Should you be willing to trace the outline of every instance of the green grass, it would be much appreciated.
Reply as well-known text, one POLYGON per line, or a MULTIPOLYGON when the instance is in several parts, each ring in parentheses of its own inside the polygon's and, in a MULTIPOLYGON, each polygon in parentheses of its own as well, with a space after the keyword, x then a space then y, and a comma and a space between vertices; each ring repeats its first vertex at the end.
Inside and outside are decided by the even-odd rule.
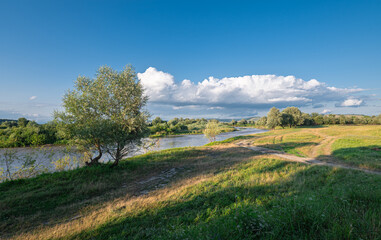
POLYGON ((290 154, 296 155, 302 157, 307 156, 300 149, 307 146, 316 145, 316 141, 320 138, 314 134, 298 131, 291 131, 283 130, 280 132, 276 132, 273 134, 266 134, 263 138, 262 135, 254 141, 256 145, 263 147, 280 151, 290 154))
POLYGON ((337 162, 366 169, 377 170, 381 170, 381 126, 374 125, 372 126, 324 126, 312 128, 279 129, 259 134, 253 139, 252 144, 259 146, 281 151, 298 156, 316 158, 323 161, 337 162))
POLYGON ((57 206, 66 206, 78 203, 110 193, 114 190, 120 188, 123 184, 133 182, 150 172, 155 173, 176 165, 174 162, 179 158, 185 159, 190 156, 197 156, 199 151, 192 148, 179 148, 155 152, 131 158, 126 161, 122 161, 117 168, 111 168, 109 164, 105 164, 98 166, 81 168, 67 171, 43 174, 34 178, 9 181, 0 184, 0 225, 0 229, 8 229, 8 226, 17 225, 20 217, 27 219, 23 226, 16 226, 22 228, 29 225, 33 225, 33 221, 29 222, 28 218, 38 213, 39 222, 48 221, 52 215, 65 216, 69 213, 77 212, 78 208, 57 208, 57 206))
POLYGON ((332 145, 333 155, 341 160, 346 163, 353 165, 362 166, 371 169, 381 169, 381 138, 371 138, 349 137, 345 137, 336 140, 332 145))
MULTIPOLYGON (((111 168, 107 165, 42 175, 35 178, 0 183, 0 231, 4 236, 17 239, 274 239, 381 239, 381 176, 358 171, 300 164, 258 155, 252 151, 219 142, 216 147, 180 148, 151 153, 131 158, 123 162, 116 168, 111 168), (156 188, 154 184, 143 186, 142 181, 159 175, 169 169, 177 169, 177 174, 169 179, 164 187, 156 188), (149 194, 145 195, 138 194, 143 190, 150 190, 149 194)), ((227 143, 237 140, 255 140, 255 137, 240 137, 222 141, 227 143)))
POLYGON ((381 202, 381 192, 379 188, 381 178, 361 173, 317 167, 309 167, 268 159, 262 159, 258 161, 240 165, 234 169, 221 173, 210 180, 188 188, 174 199, 160 202, 153 207, 144 208, 137 212, 117 217, 105 225, 68 237, 72 239, 118 239, 122 238, 135 239, 250 239, 254 238, 271 239, 375 239, 380 236, 381 202))

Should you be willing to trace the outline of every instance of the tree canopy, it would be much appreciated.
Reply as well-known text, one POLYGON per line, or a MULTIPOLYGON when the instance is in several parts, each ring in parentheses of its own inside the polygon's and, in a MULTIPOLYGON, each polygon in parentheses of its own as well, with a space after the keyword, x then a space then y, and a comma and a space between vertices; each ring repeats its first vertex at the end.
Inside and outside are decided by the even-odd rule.
POLYGON ((64 134, 69 135, 69 139, 73 139, 77 145, 81 146, 87 151, 97 151, 98 155, 94 157, 91 155, 89 165, 97 164, 104 152, 108 153, 114 161, 114 166, 134 148, 147 133, 147 129, 146 125, 148 113, 142 110, 146 103, 148 98, 143 95, 143 88, 134 70, 131 66, 127 66, 120 72, 115 71, 109 67, 101 67, 97 72, 95 79, 79 76, 76 81, 74 90, 70 90, 63 96, 63 102, 64 112, 55 112, 55 117, 58 121, 64 134))
POLYGON ((273 129, 278 126, 282 123, 281 112, 280 114, 280 110, 274 107, 272 108, 271 108, 267 116, 267 120, 266 125, 268 128, 273 129))
POLYGON ((377 116, 356 115, 350 114, 346 115, 330 114, 323 115, 325 114, 313 113, 310 114, 306 113, 302 113, 299 108, 295 107, 286 107, 283 111, 279 112, 278 108, 272 107, 266 116, 262 117, 256 122, 256 126, 261 127, 265 127, 273 129, 279 126, 283 128, 287 126, 291 128, 292 127, 300 126, 302 125, 306 126, 319 125, 328 125, 339 124, 343 125, 352 124, 381 124, 381 114, 377 116))
POLYGON ((216 140, 216 136, 221 133, 221 130, 219 125, 217 121, 214 121, 212 120, 208 122, 204 131, 204 135, 208 138, 210 142, 212 142, 216 140))

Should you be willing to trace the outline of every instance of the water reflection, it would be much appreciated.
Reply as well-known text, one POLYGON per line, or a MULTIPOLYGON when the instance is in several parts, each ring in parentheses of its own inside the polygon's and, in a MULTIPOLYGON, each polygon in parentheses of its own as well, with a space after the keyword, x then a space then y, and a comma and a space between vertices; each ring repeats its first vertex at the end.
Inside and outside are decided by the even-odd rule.
MULTIPOLYGON (((48 172, 56 171, 57 161, 66 159, 63 159, 69 157, 71 162, 69 165, 71 169, 83 165, 82 155, 72 149, 67 149, 66 147, 54 146, 55 147, 43 148, 17 148, 10 150, 16 153, 18 159, 14 161, 10 170, 12 172, 16 171, 23 165, 22 161, 27 156, 31 156, 36 160, 36 164, 44 167, 48 172)), ((198 135, 184 135, 170 136, 153 139, 147 139, 145 143, 146 149, 139 149, 130 155, 131 156, 142 154, 147 152, 147 145, 149 150, 160 150, 183 147, 196 146, 201 146, 207 144, 209 141, 204 135, 200 134, 198 135)), ((219 134, 216 138, 217 141, 221 141, 233 137, 265 132, 267 130, 263 130, 252 128, 237 128, 237 131, 219 134)), ((9 149, 0 149, 0 158, 3 159, 9 149)), ((0 161, 0 168, 6 169, 5 161, 0 161)), ((105 155, 102 160, 104 162, 108 162, 110 159, 105 155)))

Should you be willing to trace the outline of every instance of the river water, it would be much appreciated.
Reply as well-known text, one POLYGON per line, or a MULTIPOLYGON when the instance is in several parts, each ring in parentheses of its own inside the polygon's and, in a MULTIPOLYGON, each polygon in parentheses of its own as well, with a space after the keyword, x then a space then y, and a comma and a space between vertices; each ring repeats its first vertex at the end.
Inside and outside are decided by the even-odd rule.
MULTIPOLYGON (((12 158, 17 159, 10 165, 10 171, 15 172, 22 164, 27 159, 34 161, 38 166, 46 168, 48 172, 53 172, 56 168, 53 162, 66 157, 70 158, 70 168, 80 167, 84 163, 78 160, 83 156, 74 150, 67 150, 66 147, 60 146, 52 146, 54 147, 31 148, 32 147, 7 149, 0 149, 0 168, 7 169, 4 160, 7 152, 11 151, 16 155, 12 158)), ((201 134, 195 135, 179 135, 163 137, 155 139, 149 139, 152 141, 156 141, 155 145, 151 147, 151 150, 161 150, 173 148, 186 147, 201 146, 206 144, 210 141, 205 136, 201 134)), ((266 130, 251 128, 237 128, 238 131, 223 133, 220 134, 216 137, 216 141, 221 141, 233 137, 265 132, 266 130)), ((141 149, 131 154, 130 156, 138 155, 145 152, 141 149)), ((101 161, 106 162, 110 160, 106 154, 101 161)))

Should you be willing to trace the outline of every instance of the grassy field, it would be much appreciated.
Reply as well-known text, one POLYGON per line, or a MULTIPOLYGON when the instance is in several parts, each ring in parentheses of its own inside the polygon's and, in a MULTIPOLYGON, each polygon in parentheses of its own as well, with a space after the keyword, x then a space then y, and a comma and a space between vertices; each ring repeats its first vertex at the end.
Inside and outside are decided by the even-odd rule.
POLYGON ((256 135, 250 142, 254 145, 264 147, 281 151, 303 157, 309 157, 324 161, 341 163, 362 168, 374 170, 381 170, 381 126, 377 125, 367 126, 321 126, 313 128, 280 129, 256 135))
POLYGON ((359 127, 304 128, 277 130, 249 137, 239 137, 202 147, 174 149, 151 153, 124 160, 118 168, 110 169, 108 165, 42 175, 35 178, 19 180, 0 184, 0 238, 21 239, 296 239, 381 239, 381 176, 359 171, 301 164, 259 154, 253 151, 234 145, 234 141, 248 141, 303 156, 333 156, 348 164, 359 162, 358 166, 379 166, 379 151, 372 155, 372 149, 381 146, 372 141, 380 138, 380 127, 369 126, 359 127), (360 148, 364 163, 359 159, 353 160, 360 148))

